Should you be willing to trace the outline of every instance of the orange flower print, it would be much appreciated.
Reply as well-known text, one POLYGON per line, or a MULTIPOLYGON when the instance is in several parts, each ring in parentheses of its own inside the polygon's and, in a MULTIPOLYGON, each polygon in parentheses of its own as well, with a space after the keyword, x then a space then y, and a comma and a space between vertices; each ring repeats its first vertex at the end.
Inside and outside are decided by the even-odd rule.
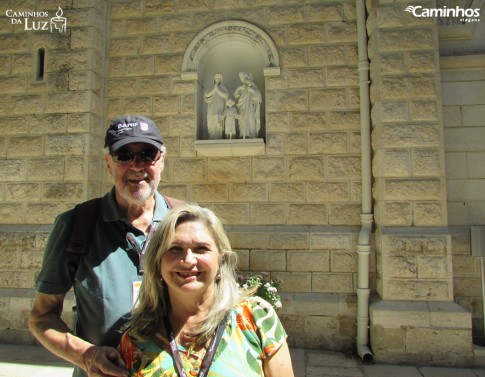
POLYGON ((251 330, 256 331, 256 327, 252 319, 253 319, 252 313, 250 309, 246 305, 242 305, 242 313, 238 313, 237 318, 237 323, 239 328, 244 331, 245 330, 251 330))

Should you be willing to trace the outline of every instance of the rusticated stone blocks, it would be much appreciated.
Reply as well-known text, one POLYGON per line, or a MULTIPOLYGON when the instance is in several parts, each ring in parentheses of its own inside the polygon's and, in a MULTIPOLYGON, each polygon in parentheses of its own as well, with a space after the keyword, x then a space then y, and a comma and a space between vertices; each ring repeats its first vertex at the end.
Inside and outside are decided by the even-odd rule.
POLYGON ((473 359, 471 332, 471 314, 453 302, 429 302, 378 300, 370 306, 371 330, 370 335, 372 351, 377 362, 384 361, 388 363, 403 363, 433 365, 465 366, 471 364, 473 359))

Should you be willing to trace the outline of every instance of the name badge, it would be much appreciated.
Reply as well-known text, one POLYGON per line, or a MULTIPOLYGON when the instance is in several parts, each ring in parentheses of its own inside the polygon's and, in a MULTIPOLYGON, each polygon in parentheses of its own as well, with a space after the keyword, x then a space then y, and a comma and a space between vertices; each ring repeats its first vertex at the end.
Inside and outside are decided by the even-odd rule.
POLYGON ((132 281, 132 307, 135 307, 137 304, 137 300, 139 295, 139 291, 141 286, 142 280, 132 281))

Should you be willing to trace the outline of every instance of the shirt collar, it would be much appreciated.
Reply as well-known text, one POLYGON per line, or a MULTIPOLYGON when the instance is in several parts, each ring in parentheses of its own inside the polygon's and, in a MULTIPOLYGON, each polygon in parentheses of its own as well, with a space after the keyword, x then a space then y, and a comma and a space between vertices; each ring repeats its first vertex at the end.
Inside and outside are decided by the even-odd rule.
MULTIPOLYGON (((115 188, 113 187, 102 199, 101 207, 102 211, 103 220, 107 222, 118 221, 122 221, 123 219, 118 205, 116 201, 115 194, 115 188)), ((160 222, 165 215, 168 211, 168 207, 162 195, 157 191, 155 193, 155 209, 153 219, 156 222, 160 222)))

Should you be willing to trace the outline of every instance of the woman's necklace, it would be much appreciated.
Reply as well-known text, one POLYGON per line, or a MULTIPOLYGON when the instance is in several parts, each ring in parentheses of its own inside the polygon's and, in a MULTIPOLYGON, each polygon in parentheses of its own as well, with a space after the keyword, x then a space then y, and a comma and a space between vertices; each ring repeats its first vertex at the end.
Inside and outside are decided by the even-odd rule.
MULTIPOLYGON (((197 352, 190 352, 190 358, 194 358, 194 362, 189 361, 191 365, 189 373, 191 376, 206 377, 213 360, 215 352, 224 332, 227 321, 227 315, 222 322, 218 325, 215 336, 213 338, 208 349, 203 358, 199 369, 198 364, 200 357, 196 358, 197 352)), ((185 352, 192 348, 192 351, 195 351, 195 342, 189 348, 185 350, 178 345, 175 339, 168 317, 164 319, 166 331, 169 336, 170 342, 170 347, 175 366, 179 377, 187 377, 182 360, 180 356, 179 351, 185 352)))

